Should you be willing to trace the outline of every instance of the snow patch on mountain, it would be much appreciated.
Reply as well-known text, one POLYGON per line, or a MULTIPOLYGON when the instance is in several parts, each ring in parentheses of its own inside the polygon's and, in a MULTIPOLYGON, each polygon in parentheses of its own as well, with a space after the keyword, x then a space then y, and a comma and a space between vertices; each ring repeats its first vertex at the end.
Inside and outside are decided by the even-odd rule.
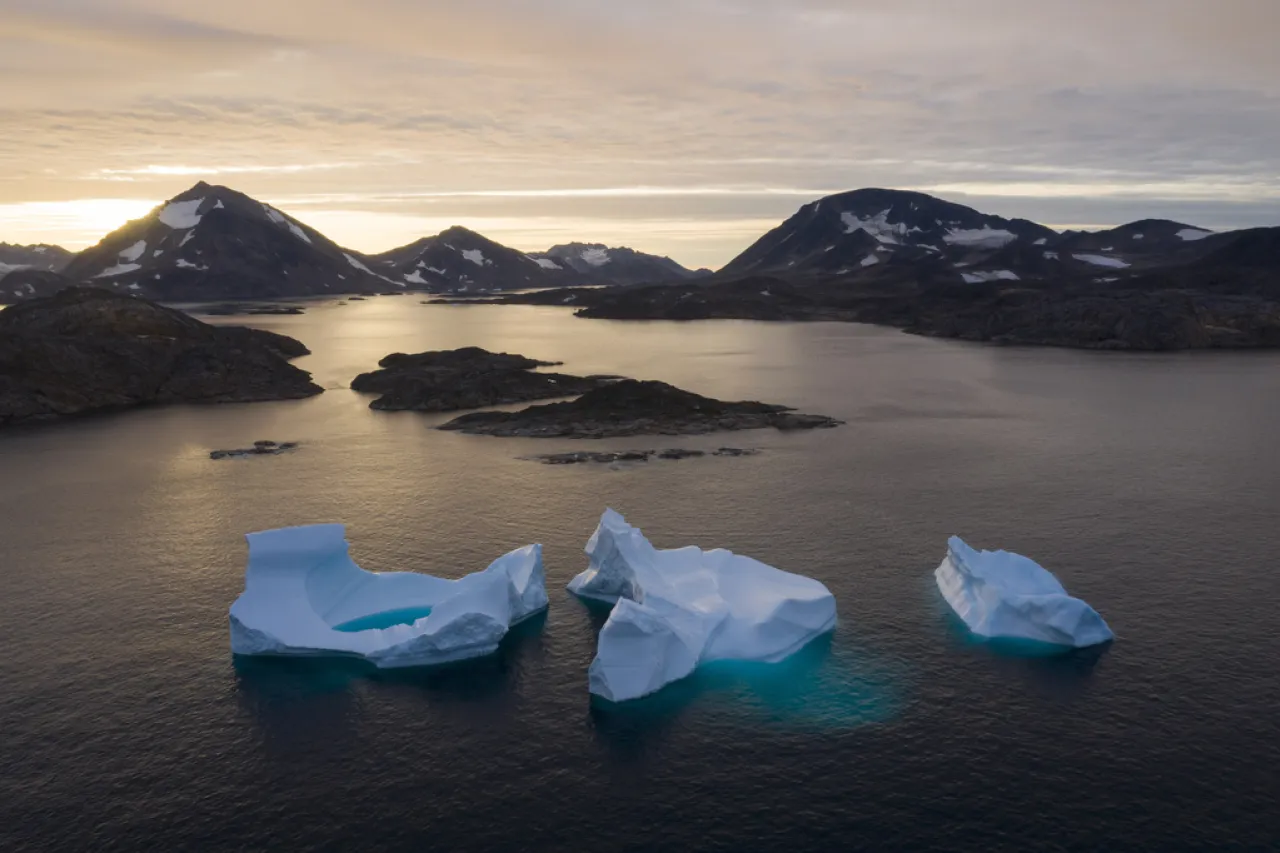
POLYGON ((890 212, 889 208, 876 215, 864 220, 852 212, 846 211, 840 215, 846 227, 846 233, 852 234, 860 229, 866 232, 881 243, 892 245, 896 245, 900 243, 899 237, 906 237, 911 231, 905 223, 889 223, 887 218, 890 212))
POLYGON ((484 257, 482 250, 476 249, 471 250, 462 250, 461 253, 465 259, 478 266, 483 266, 493 263, 484 257))
POLYGON ((1127 268, 1131 265, 1123 260, 1098 255, 1086 254, 1074 254, 1073 257, 1077 260, 1097 266, 1120 269, 1127 268))
POLYGON ((147 249, 147 244, 145 240, 140 240, 129 247, 123 250, 119 254, 119 258, 125 262, 136 262, 147 249))
POLYGON ((863 258, 860 265, 865 268, 876 265, 876 264, 880 263, 880 259, 874 254, 870 254, 863 258))
POLYGON ((994 229, 989 226, 985 226, 980 229, 951 229, 943 238, 945 242, 952 245, 969 246, 981 248, 1000 248, 1017 239, 1016 235, 1008 230, 1000 229, 994 229))
POLYGON ((141 269, 141 265, 136 263, 122 263, 105 269, 94 277, 97 278, 103 278, 112 277, 136 271, 141 269))
POLYGON ((553 260, 546 258, 536 258, 538 259, 533 259, 538 265, 544 269, 553 270, 561 270, 563 268, 553 260))
POLYGON ((1195 242, 1206 238, 1212 236, 1213 232, 1208 231, 1201 229, 1189 228, 1178 231, 1177 236, 1182 240, 1188 242, 1195 242))
POLYGON ((1044 257, 1049 260, 1059 260, 1059 253, 1055 251, 1044 251, 1044 257))
POLYGON ((299 227, 279 211, 266 204, 262 204, 262 208, 271 221, 279 225, 286 226, 295 236, 309 244, 312 242, 310 237, 299 227))
POLYGON ((970 284, 981 283, 1004 280, 1013 281, 1021 280, 1019 276, 1013 272, 1008 270, 997 270, 999 271, 986 272, 964 273, 962 275, 965 282, 970 284))
POLYGON ((607 249, 603 247, 591 247, 586 249, 581 253, 581 257, 584 262, 592 266, 597 267, 605 265, 612 261, 607 249))
POLYGON ((412 273, 404 275, 403 277, 406 282, 423 285, 428 284, 426 280, 422 278, 421 272, 415 269, 412 273))
POLYGON ((201 271, 206 271, 209 269, 207 265, 204 266, 193 263, 184 259, 177 259, 176 264, 177 268, 189 269, 193 269, 201 271))
POLYGON ((160 212, 158 218, 164 224, 173 229, 178 230, 194 228, 201 222, 202 215, 197 212, 205 199, 201 198, 192 200, 169 202, 160 212))
POLYGON ((356 258, 349 254, 343 253, 347 261, 353 268, 372 275, 375 275, 369 268, 356 258))

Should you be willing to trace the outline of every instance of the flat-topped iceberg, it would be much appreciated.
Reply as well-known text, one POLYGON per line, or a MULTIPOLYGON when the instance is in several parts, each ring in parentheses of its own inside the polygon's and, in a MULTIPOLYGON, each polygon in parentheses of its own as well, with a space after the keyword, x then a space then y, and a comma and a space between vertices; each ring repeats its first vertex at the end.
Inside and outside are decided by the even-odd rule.
POLYGON ((836 600, 823 584, 721 549, 706 551, 693 546, 670 550, 656 550, 637 528, 630 526, 619 513, 607 509, 586 547, 590 567, 569 584, 569 590, 582 597, 616 603, 599 636, 597 654, 589 669, 589 691, 614 702, 640 698, 690 674, 701 663, 724 659, 777 662, 793 654, 815 638, 835 628, 836 600))
POLYGON ((948 540, 948 554, 935 573, 937 584, 947 602, 973 633, 984 638, 1021 639, 1062 646, 1082 648, 1110 641, 1114 636, 1102 617, 1086 603, 1070 596, 1054 575, 1029 558, 1005 551, 975 551, 957 536, 948 540))
POLYGON ((356 656, 383 668, 429 665, 492 654, 511 626, 545 609, 548 603, 539 545, 530 545, 501 556, 486 569, 454 581, 412 572, 374 573, 363 570, 351 560, 342 524, 323 524, 247 534, 249 553, 245 590, 230 608, 231 651, 241 655, 356 656))

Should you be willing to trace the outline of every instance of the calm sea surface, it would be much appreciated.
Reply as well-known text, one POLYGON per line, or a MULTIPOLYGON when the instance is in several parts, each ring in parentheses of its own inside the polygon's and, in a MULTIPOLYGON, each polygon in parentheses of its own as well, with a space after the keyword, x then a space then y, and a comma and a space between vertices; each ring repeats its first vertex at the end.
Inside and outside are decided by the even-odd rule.
POLYGON ((256 323, 302 339, 315 353, 299 361, 329 391, 308 401, 217 407, 164 407, 0 434, 0 850, 1008 850, 1280 850, 1280 354, 1123 355, 978 347, 846 324, 607 323, 541 307, 425 306, 411 298, 379 298, 256 323), (246 531, 324 521, 346 522, 354 556, 365 568, 464 575, 523 543, 543 542, 551 604, 546 620, 522 627, 493 658, 449 668, 384 674, 344 662, 231 659, 225 612, 242 588, 246 531), (605 506, 617 508, 661 546, 726 547, 825 582, 839 600, 839 629, 783 665, 714 667, 637 704, 599 707, 589 699, 585 675, 604 614, 573 600, 563 585, 586 565, 582 547, 605 506), (444 417, 373 412, 346 384, 386 354, 470 345, 565 361, 565 371, 656 378, 720 398, 769 400, 849 420, 839 430, 581 442, 472 437, 430 429, 444 417), (1119 637, 1105 652, 1048 658, 1007 657, 968 639, 941 602, 931 578, 953 532, 978 547, 1005 547, 1037 558, 1104 615, 1119 637), (628 468, 539 466, 518 456, 581 448, 713 448, 722 444, 762 448, 759 457, 653 462, 628 468), (301 440, 301 450, 279 457, 211 462, 207 452, 260 439, 301 440))

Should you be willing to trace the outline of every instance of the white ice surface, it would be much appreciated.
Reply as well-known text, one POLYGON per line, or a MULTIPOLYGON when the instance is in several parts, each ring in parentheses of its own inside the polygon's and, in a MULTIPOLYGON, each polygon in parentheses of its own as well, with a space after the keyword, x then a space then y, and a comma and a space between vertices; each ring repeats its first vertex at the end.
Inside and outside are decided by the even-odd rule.
POLYGON ((247 534, 249 553, 245 589, 230 609, 231 648, 235 654, 300 656, 343 655, 363 658, 382 668, 427 665, 481 656, 493 652, 512 625, 547 608, 540 544, 526 546, 497 559, 486 569, 454 581, 413 572, 373 573, 361 569, 351 560, 342 524, 324 524, 247 534), (336 626, 384 613, 430 607, 430 613, 411 623, 357 631, 336 631, 336 626))
POLYGON ((1054 575, 1029 558, 1005 551, 975 551, 957 536, 948 540, 948 553, 935 573, 936 582, 946 601, 974 634, 988 638, 1022 639, 1069 647, 1085 647, 1107 642, 1114 636, 1100 615, 1084 602, 1069 595, 1054 575))
POLYGON ((568 585, 578 596, 616 603, 599 636, 597 654, 589 669, 589 691, 615 703, 642 697, 690 674, 699 663, 725 659, 777 662, 836 626, 836 603, 830 592, 818 581, 783 571, 722 549, 707 551, 692 546, 673 550, 657 550, 616 511, 606 510, 585 549, 591 564, 568 585))
POLYGON ((1103 267, 1120 269, 1127 268, 1131 265, 1123 260, 1104 256, 1089 254, 1074 254, 1073 257, 1080 261, 1094 265, 1103 267))
POLYGON ((197 211, 200 205, 204 202, 204 198, 169 203, 159 212, 159 221, 173 229, 190 229, 198 225, 202 217, 197 211))

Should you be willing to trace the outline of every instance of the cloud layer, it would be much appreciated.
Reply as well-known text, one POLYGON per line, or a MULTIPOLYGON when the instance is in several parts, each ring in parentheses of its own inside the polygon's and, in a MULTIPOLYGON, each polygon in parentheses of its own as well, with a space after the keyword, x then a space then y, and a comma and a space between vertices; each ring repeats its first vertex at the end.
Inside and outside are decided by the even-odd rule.
POLYGON ((17 216, 15 205, 97 199, 161 200, 205 176, 286 206, 357 249, 378 250, 457 221, 528 249, 565 239, 608 239, 701 265, 722 264, 760 230, 817 194, 871 185, 926 189, 997 212, 1066 225, 1104 225, 1142 216, 1170 216, 1213 227, 1280 223, 1280 50, 1280 5, 1271 0, 1044 0, 968 0, 963 5, 921 0, 651 0, 625 4, 607 0, 361 0, 228 0, 200 5, 159 0, 0 0, 0 240, 34 236, 83 243, 88 226, 67 230, 74 203, 47 220, 17 216))

